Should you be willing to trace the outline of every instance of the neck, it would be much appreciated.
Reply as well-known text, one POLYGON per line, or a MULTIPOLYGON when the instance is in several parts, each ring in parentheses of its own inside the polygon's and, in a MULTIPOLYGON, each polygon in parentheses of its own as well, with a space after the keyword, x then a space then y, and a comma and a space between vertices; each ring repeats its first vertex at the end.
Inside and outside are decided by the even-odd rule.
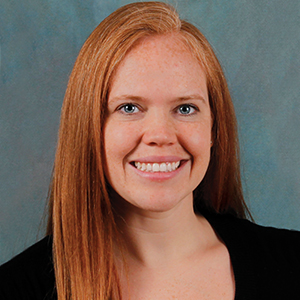
POLYGON ((128 260, 153 268, 174 264, 174 262, 179 262, 187 258, 191 258, 195 255, 199 255, 200 251, 205 251, 212 241, 213 231, 207 221, 202 217, 195 214, 193 210, 193 203, 191 198, 190 201, 183 201, 175 207, 167 211, 159 212, 144 211, 135 207, 130 206, 128 203, 124 203, 118 208, 117 226, 118 226, 125 245, 125 254, 128 260))

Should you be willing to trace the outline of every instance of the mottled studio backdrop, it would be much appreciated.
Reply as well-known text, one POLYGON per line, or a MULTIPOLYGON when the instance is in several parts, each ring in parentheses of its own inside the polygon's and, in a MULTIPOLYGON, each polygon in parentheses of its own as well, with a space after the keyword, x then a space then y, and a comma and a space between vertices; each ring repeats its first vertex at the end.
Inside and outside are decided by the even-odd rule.
MULTIPOLYGON (((237 112, 242 152, 242 166, 245 196, 256 221, 261 224, 300 230, 300 119, 300 0, 294 0, 170 0, 178 9, 183 17, 197 25, 212 44, 225 70, 237 112)), ((42 221, 55 150, 60 111, 68 78, 77 54, 88 35, 102 19, 119 7, 131 1, 116 0, 0 0, 0 66, 1 70, 0 91, 0 264, 37 240, 44 232, 42 221)))

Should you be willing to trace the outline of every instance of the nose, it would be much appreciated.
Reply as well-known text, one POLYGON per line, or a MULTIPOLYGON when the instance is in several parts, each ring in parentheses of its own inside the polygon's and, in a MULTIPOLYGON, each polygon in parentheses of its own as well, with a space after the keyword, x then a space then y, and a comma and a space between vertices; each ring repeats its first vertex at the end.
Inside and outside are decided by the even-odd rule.
POLYGON ((170 117, 165 114, 155 114, 155 116, 148 116, 147 120, 145 120, 145 124, 142 140, 145 144, 152 146, 156 146, 171 145, 175 143, 177 139, 176 130, 174 122, 170 117))

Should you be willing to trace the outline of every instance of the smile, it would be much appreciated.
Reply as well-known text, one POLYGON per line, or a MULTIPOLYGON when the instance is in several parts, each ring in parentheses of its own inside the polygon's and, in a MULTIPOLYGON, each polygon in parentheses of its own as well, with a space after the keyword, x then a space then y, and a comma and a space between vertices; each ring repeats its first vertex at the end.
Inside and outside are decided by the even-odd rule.
POLYGON ((161 163, 148 163, 134 162, 134 165, 138 170, 146 172, 170 172, 174 171, 179 168, 180 164, 180 161, 176 161, 178 162, 174 162, 170 163, 169 162, 161 163))

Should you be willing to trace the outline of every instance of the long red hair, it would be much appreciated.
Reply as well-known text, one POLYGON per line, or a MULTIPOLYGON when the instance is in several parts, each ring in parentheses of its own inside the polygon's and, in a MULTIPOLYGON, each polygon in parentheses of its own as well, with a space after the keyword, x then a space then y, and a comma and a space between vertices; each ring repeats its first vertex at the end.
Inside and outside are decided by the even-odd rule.
POLYGON ((121 61, 137 40, 148 35, 178 33, 205 70, 207 78, 210 104, 213 118, 211 160, 207 173, 195 192, 195 209, 199 211, 206 209, 220 213, 228 212, 240 217, 245 217, 247 209, 243 199, 239 168, 238 146, 235 114, 225 78, 220 65, 211 47, 203 35, 193 25, 181 20, 174 8, 167 4, 159 2, 139 2, 126 5, 113 13, 100 23, 84 44, 79 54, 70 77, 64 100, 52 183, 50 187, 49 216, 47 233, 53 235, 53 252, 58 300, 67 299, 79 300, 88 299, 120 299, 121 295, 114 261, 113 244, 119 239, 112 210, 104 172, 103 129, 106 115, 109 87, 113 74, 121 61))

